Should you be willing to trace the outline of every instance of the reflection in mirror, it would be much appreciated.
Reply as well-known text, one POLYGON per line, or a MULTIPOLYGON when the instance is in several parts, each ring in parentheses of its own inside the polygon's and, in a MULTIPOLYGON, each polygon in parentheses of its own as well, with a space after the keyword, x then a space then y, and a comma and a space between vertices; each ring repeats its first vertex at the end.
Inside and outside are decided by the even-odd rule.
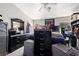
POLYGON ((17 33, 24 33, 24 21, 22 21, 22 20, 17 18, 13 18, 12 20, 11 18, 11 28, 13 28, 16 32, 17 33))

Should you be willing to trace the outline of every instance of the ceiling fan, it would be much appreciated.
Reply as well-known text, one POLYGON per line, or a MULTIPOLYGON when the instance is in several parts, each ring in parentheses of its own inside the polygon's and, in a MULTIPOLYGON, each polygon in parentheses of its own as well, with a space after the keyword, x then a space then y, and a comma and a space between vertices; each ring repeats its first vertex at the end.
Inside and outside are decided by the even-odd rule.
POLYGON ((39 8, 39 12, 40 11, 43 9, 48 10, 46 11, 50 12, 52 7, 50 6, 52 5, 56 5, 56 3, 40 3, 43 5, 39 8))

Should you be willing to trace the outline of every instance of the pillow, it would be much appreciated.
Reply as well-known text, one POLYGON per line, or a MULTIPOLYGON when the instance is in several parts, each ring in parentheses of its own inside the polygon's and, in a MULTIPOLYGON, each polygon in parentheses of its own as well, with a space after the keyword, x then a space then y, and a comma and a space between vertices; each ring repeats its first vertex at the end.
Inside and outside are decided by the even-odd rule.
POLYGON ((52 36, 58 37, 62 37, 63 35, 61 33, 57 32, 52 32, 52 36))

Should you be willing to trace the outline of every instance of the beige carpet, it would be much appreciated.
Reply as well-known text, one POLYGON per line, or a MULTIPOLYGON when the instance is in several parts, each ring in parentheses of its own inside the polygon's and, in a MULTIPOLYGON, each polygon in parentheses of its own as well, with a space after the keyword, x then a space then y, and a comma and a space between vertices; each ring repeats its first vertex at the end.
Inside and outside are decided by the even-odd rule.
POLYGON ((20 48, 11 53, 5 56, 23 56, 24 46, 20 48))

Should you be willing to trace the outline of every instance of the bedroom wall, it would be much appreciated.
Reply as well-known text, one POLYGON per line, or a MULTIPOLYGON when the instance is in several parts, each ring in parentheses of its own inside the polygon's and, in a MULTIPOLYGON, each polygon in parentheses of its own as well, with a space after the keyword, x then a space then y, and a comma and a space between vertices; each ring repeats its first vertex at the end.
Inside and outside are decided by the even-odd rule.
MULTIPOLYGON (((26 25, 27 22, 30 22, 32 24, 31 18, 26 15, 18 8, 13 4, 11 3, 1 3, 0 6, 0 13, 2 16, 3 21, 8 23, 8 29, 12 28, 11 27, 11 18, 18 18, 24 21, 25 23, 24 25, 25 27, 23 28, 26 29, 26 25), (29 20, 30 20, 31 21, 29 21, 29 20)), ((26 31, 27 30, 25 30, 25 31, 26 31)))
POLYGON ((55 20, 55 25, 60 25, 61 22, 66 22, 70 23, 71 17, 70 16, 67 16, 63 17, 56 17, 55 20))

